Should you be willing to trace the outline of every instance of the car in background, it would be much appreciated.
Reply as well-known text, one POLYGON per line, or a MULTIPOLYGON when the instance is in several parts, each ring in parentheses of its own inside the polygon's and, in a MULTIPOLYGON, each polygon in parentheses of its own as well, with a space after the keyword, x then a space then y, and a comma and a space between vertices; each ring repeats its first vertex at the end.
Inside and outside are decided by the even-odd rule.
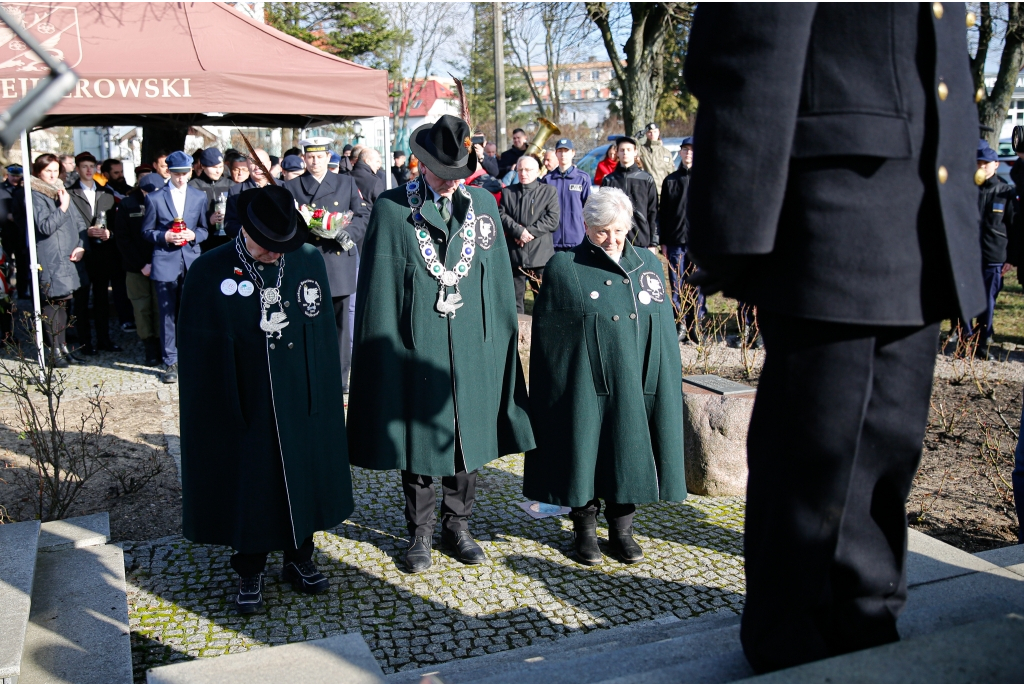
POLYGON ((1015 185, 1010 176, 1010 171, 1013 166, 1019 159, 1016 153, 1013 151, 1011 138, 1007 137, 999 140, 997 150, 1000 165, 996 173, 997 177, 1004 182, 1011 185, 1015 185))
MULTIPOLYGON (((596 173, 596 169, 599 163, 604 159, 608 149, 614 142, 596 147, 589 151, 582 157, 575 161, 575 165, 580 169, 586 173, 593 179, 596 173)), ((663 144, 671 153, 674 167, 678 168, 679 160, 679 152, 683 138, 681 137, 672 137, 662 139, 663 144)), ((608 140, 613 141, 623 136, 614 134, 608 136, 608 140)))

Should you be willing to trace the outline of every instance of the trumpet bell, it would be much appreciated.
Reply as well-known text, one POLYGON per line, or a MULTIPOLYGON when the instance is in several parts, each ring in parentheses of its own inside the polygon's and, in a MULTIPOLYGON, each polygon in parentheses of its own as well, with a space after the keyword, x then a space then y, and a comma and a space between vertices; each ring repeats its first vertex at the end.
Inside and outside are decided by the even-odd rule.
POLYGON ((538 130, 533 139, 524 152, 524 155, 532 156, 542 162, 545 142, 553 135, 560 135, 561 132, 557 125, 542 117, 537 120, 538 126, 538 130))

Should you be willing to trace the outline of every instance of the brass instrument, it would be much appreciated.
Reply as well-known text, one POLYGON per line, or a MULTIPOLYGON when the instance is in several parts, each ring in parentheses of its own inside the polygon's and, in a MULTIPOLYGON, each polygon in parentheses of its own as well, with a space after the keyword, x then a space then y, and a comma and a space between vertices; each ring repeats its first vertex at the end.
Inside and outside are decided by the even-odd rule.
POLYGON ((539 129, 523 154, 536 158, 539 162, 543 162, 544 146, 548 138, 554 135, 560 135, 561 132, 557 125, 542 117, 538 119, 539 129))

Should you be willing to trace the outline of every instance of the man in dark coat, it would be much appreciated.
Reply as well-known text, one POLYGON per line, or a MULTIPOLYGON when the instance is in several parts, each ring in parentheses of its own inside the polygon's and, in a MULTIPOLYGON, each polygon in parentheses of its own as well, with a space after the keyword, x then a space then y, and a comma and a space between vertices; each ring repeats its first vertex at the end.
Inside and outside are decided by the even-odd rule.
POLYGON ((337 329, 343 388, 347 391, 351 354, 351 338, 349 310, 350 297, 356 290, 360 248, 366 228, 369 212, 363 202, 355 181, 350 174, 337 174, 328 172, 329 148, 332 141, 328 138, 314 138, 300 141, 307 170, 302 175, 284 183, 298 204, 332 213, 353 211, 352 220, 345 230, 353 245, 343 244, 338 241, 310 234, 309 241, 322 253, 330 282, 333 308, 337 329))
POLYGON ((687 193, 693 159, 693 137, 683 138, 680 150, 680 163, 678 168, 663 180, 659 204, 659 241, 663 253, 668 263, 673 307, 675 314, 679 341, 699 342, 701 338, 699 331, 700 324, 707 312, 704 295, 697 287, 688 292, 685 286, 687 275, 694 271, 686 251, 688 239, 688 222, 686 217, 687 193))
POLYGON ((385 183, 377 174, 381 166, 381 159, 379 153, 374 148, 366 148, 349 173, 355 182, 363 198, 370 209, 380 194, 385 191, 385 183))
POLYGON ((632 202, 634 214, 634 226, 629 237, 630 243, 637 247, 650 248, 657 248, 656 224, 658 207, 658 190, 651 175, 636 165, 637 149, 636 141, 629 137, 620 137, 616 142, 618 164, 615 170, 602 179, 600 187, 614 187, 623 190, 632 202))
POLYGON ((125 272, 127 295, 132 304, 135 315, 136 331, 144 346, 145 363, 150 366, 158 366, 162 360, 159 333, 159 310, 155 283, 150 277, 152 266, 153 244, 146 240, 142 232, 145 215, 146 196, 164 187, 163 179, 158 174, 148 174, 139 179, 138 188, 125 197, 119 205, 114 228, 114 237, 122 259, 122 265, 125 272))
POLYGON ((504 188, 499 209, 499 215, 505 232, 511 263, 517 310, 521 314, 525 313, 524 302, 527 280, 531 279, 531 286, 542 279, 544 267, 554 254, 552 234, 559 226, 560 207, 556 188, 538 181, 539 165, 538 160, 531 156, 521 156, 517 163, 520 183, 504 188))
POLYGON ((86 252, 84 263, 92 293, 92 313, 96 329, 96 347, 91 344, 90 320, 88 305, 90 287, 79 289, 75 296, 75 327, 81 352, 87 355, 95 355, 97 350, 119 352, 122 348, 111 341, 109 325, 110 301, 109 288, 119 278, 124 278, 120 254, 114 240, 111 240, 116 208, 116 200, 112 191, 96 183, 93 178, 98 162, 90 152, 82 152, 75 159, 78 178, 68 189, 72 202, 88 226, 89 248, 86 252))
POLYGON ((538 448, 526 454, 523 492, 528 498, 572 508, 575 557, 589 566, 603 561, 595 529, 603 498, 611 551, 625 563, 641 562, 644 553, 631 534, 636 504, 663 501, 682 501, 686 496, 683 449, 681 366, 672 313, 657 256, 625 242, 632 223, 632 205, 621 190, 605 188, 591 196, 584 210, 588 235, 580 245, 551 259, 533 313, 531 352, 531 418, 538 448))
POLYGON ((501 178, 515 168, 520 157, 524 154, 528 144, 526 132, 520 128, 515 128, 512 133, 512 144, 509 149, 501 153, 497 160, 498 172, 498 177, 501 178))
POLYGON ((973 316, 984 309, 974 155, 979 125, 968 61, 964 5, 938 2, 922 4, 701 4, 696 11, 685 68, 686 82, 700 102, 694 136, 697 160, 688 190, 689 244, 703 284, 757 307, 766 354, 749 432, 745 553, 747 592, 741 635, 746 655, 756 671, 769 671, 897 640, 897 618, 906 601, 906 500, 919 460, 926 427, 940 320, 973 316))
POLYGON ((352 382, 348 417, 350 458, 354 465, 376 469, 400 469, 410 541, 404 562, 412 573, 429 568, 436 517, 433 478, 440 478, 443 490, 442 539, 464 563, 481 564, 486 557, 467 527, 474 506, 476 470, 499 456, 529 450, 535 445, 526 410, 526 390, 517 349, 518 326, 513 304, 512 279, 496 204, 489 192, 459 183, 477 169, 476 158, 461 143, 471 135, 468 123, 446 114, 434 124, 421 126, 412 133, 411 147, 423 166, 423 178, 382 194, 375 205, 362 252, 357 297, 352 382))
POLYGON ((230 562, 240 579, 236 607, 240 613, 251 613, 263 606, 262 581, 268 552, 284 549, 283 579, 298 591, 313 594, 326 591, 330 584, 313 562, 313 533, 338 525, 353 509, 336 333, 331 313, 328 278, 320 254, 305 242, 306 229, 287 191, 277 186, 247 191, 238 201, 244 229, 234 242, 215 249, 196 262, 186 278, 181 305, 181 442, 183 535, 194 543, 228 545, 236 550, 230 562))
POLYGON ((163 361, 166 368, 161 380, 165 383, 176 383, 178 376, 176 327, 181 290, 187 271, 200 255, 199 245, 207 238, 206 211, 207 198, 203 192, 187 185, 191 172, 191 158, 182 151, 175 151, 165 157, 171 180, 163 187, 150 195, 147 199, 142 229, 143 236, 154 245, 150 278, 155 282, 159 309, 159 324, 163 361))
POLYGON ((207 225, 210 231, 210 235, 200 248, 204 253, 232 240, 232 236, 227 235, 224 225, 228 192, 233 186, 245 184, 236 184, 229 178, 224 175, 224 156, 217 148, 211 147, 198 152, 198 159, 202 171, 188 182, 190 186, 204 192, 207 196, 208 202, 206 212, 207 225))

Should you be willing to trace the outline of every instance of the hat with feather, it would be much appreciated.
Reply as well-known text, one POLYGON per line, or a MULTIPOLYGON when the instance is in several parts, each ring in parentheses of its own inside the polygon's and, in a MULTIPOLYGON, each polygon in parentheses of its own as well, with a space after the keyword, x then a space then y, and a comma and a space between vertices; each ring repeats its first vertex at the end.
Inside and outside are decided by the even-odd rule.
POLYGON ((444 114, 437 122, 421 126, 414 130, 410 138, 410 148, 420 162, 435 175, 446 180, 464 179, 473 174, 477 169, 479 162, 472 146, 470 117, 463 87, 460 79, 454 79, 459 97, 461 118, 444 114))

